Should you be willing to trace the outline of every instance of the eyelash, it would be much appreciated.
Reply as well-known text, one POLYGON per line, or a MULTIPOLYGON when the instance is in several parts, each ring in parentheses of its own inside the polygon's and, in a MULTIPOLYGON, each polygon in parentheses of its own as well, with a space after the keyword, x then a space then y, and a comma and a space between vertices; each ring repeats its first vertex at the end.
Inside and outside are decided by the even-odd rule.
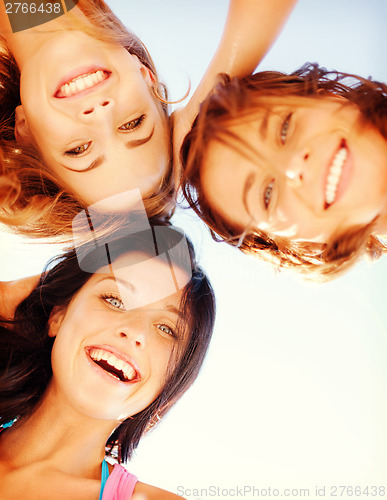
POLYGON ((288 132, 291 118, 292 117, 292 113, 289 113, 283 122, 281 127, 280 136, 280 141, 283 146, 286 142, 288 132))
POLYGON ((112 294, 102 294, 101 297, 102 301, 103 300, 115 309, 120 310, 126 310, 123 302, 119 297, 119 296, 112 294), (120 306, 116 307, 118 306, 113 305, 111 301, 114 301, 112 300, 117 301, 120 303, 120 306))
MULTIPOLYGON (((146 116, 145 113, 139 117, 135 119, 125 123, 118 128, 118 130, 131 132, 137 129, 143 122, 146 116)), ((92 141, 88 141, 90 142, 85 143, 65 152, 65 155, 68 156, 77 157, 82 155, 88 150, 92 143, 92 141)))
POLYGON ((160 330, 164 333, 172 337, 172 338, 176 338, 176 334, 174 330, 169 326, 165 324, 158 324, 156 325, 159 330, 160 330), (167 328, 170 331, 168 332, 163 331, 165 330, 161 330, 161 327, 167 328))
POLYGON ((264 190, 263 200, 266 211, 268 209, 271 201, 271 198, 273 190, 274 182, 274 178, 266 187, 264 190))
POLYGON ((146 115, 144 114, 140 116, 140 117, 125 123, 119 127, 119 130, 128 131, 132 131, 136 129, 142 124, 144 120, 146 115), (128 124, 130 127, 131 128, 125 128, 128 124), (133 124, 133 126, 130 125, 133 124))
POLYGON ((93 141, 89 141, 88 143, 83 144, 65 152, 65 155, 70 156, 80 156, 84 154, 89 148, 92 142, 93 141))

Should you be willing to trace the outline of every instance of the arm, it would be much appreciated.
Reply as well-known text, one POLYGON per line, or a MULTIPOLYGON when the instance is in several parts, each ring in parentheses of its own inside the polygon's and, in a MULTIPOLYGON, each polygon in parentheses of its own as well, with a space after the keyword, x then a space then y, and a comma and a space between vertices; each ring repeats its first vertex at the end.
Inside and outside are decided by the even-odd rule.
POLYGON ((6 319, 13 319, 16 308, 32 291, 37 285, 39 281, 40 275, 39 275, 8 282, 0 282, 0 316, 6 319))
POLYGON ((253 72, 275 40, 289 15, 297 0, 230 0, 228 15, 222 37, 217 50, 208 68, 199 85, 185 108, 175 111, 173 116, 174 126, 174 153, 178 155, 182 141, 189 130, 198 112, 200 104, 206 97, 216 83, 218 73, 225 73, 242 78, 253 72))

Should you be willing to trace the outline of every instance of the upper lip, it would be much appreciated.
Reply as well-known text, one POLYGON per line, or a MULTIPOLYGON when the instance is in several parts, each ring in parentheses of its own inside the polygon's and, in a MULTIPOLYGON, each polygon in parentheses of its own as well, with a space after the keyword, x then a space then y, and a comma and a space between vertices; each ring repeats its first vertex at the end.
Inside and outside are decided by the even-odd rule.
POLYGON ((53 95, 56 98, 75 98, 80 95, 84 95, 89 93, 93 91, 98 87, 105 84, 111 75, 111 72, 104 68, 96 67, 91 68, 83 68, 66 75, 59 83, 56 88, 53 95), (97 72, 102 71, 105 75, 105 79, 86 89, 78 91, 77 93, 70 96, 59 95, 60 93, 61 87, 75 80, 80 77, 85 77, 97 72))
POLYGON ((123 352, 118 348, 111 345, 99 344, 95 345, 91 345, 86 347, 85 349, 89 357, 91 356, 89 354, 92 349, 100 349, 111 353, 115 355, 116 357, 121 359, 132 367, 136 373, 135 377, 130 382, 138 381, 142 378, 140 370, 137 364, 130 356, 123 352))

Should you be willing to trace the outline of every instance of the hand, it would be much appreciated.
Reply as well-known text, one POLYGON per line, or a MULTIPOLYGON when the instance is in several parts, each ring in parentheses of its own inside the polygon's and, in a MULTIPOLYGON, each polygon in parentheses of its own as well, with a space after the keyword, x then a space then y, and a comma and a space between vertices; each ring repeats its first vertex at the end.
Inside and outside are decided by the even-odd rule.
POLYGON ((32 291, 37 285, 39 281, 40 275, 33 276, 13 281, 5 282, 0 282, 0 316, 5 319, 10 320, 14 318, 15 311, 17 307, 32 291))

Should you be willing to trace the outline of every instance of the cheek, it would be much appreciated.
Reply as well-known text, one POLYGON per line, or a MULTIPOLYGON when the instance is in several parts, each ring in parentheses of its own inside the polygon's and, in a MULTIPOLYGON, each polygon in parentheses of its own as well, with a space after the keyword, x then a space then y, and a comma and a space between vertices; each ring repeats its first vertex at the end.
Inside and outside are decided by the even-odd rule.
POLYGON ((298 200, 293 199, 277 208, 275 215, 272 219, 264 230, 268 231, 278 236, 295 240, 301 240, 325 243, 337 228, 339 223, 336 219, 331 217, 329 213, 318 216, 311 211, 307 206, 298 200))
POLYGON ((150 359, 152 363, 152 372, 153 382, 154 386, 161 389, 164 385, 169 367, 173 367, 172 352, 173 346, 172 342, 167 339, 160 339, 160 341, 156 341, 152 347, 152 349, 150 352, 150 359))

